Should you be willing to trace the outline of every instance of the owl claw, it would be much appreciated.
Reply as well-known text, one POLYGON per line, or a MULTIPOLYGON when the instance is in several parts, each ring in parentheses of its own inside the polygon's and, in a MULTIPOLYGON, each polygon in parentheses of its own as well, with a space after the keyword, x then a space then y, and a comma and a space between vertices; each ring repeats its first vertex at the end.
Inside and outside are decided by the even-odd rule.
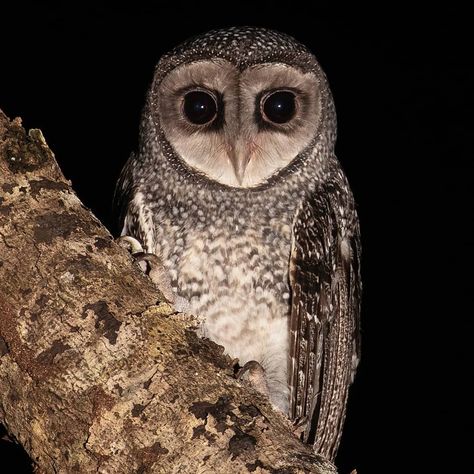
POLYGON ((293 429, 293 433, 299 438, 301 438, 306 429, 309 420, 308 416, 303 416, 305 417, 298 418, 294 421, 292 427, 293 429))
POLYGON ((133 255, 144 252, 143 248, 139 241, 131 236, 126 235, 120 237, 116 239, 116 241, 119 245, 127 250, 133 255))
POLYGON ((264 369, 260 363, 254 360, 252 360, 245 363, 243 367, 238 370, 235 377, 239 380, 247 380, 251 386, 260 392, 268 397, 269 395, 269 391, 267 383, 264 369))

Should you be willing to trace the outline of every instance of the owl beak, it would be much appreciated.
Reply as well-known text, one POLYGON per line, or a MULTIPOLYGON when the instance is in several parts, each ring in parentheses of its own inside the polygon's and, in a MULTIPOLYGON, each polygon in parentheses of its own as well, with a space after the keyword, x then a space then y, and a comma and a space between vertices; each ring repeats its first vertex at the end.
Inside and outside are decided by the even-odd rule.
POLYGON ((234 169, 234 173, 236 177, 239 184, 242 185, 245 175, 246 170, 250 160, 250 152, 249 147, 245 145, 242 141, 238 141, 231 147, 231 154, 230 158, 234 169))

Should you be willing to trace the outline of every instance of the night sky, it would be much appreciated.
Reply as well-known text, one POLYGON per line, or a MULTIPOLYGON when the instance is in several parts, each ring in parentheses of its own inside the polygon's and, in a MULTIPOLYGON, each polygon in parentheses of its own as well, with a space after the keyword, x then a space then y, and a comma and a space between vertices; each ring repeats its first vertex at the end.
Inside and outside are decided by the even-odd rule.
MULTIPOLYGON (((399 472, 408 454, 419 469, 434 461, 439 468, 452 440, 459 446, 451 455, 458 460, 464 456, 465 433, 473 427, 468 418, 469 395, 464 383, 473 378, 470 336, 473 332, 472 264, 473 179, 471 171, 474 68, 465 16, 452 5, 436 12, 414 10, 399 3, 381 10, 313 2, 313 13, 308 14, 303 3, 291 2, 283 8, 271 2, 235 2, 239 11, 230 13, 229 6, 199 2, 190 5, 176 1, 165 7, 156 2, 119 7, 101 1, 92 6, 71 2, 39 2, 19 5, 13 11, 0 6, 0 107, 10 118, 21 116, 25 128, 40 128, 67 178, 86 206, 113 232, 117 233, 110 208, 117 175, 137 143, 140 113, 156 62, 162 54, 186 38, 213 28, 235 25, 263 26, 287 32, 311 48, 325 71, 334 95, 338 119, 337 155, 347 174, 359 208, 363 245, 362 362, 350 395, 346 426, 337 462, 342 474, 356 467, 359 474, 399 472), (444 447, 439 451, 430 443, 422 454, 421 443, 432 436, 444 447), (440 425, 455 420, 449 429, 440 425)), ((0 459, 14 453, 0 442, 0 459)))

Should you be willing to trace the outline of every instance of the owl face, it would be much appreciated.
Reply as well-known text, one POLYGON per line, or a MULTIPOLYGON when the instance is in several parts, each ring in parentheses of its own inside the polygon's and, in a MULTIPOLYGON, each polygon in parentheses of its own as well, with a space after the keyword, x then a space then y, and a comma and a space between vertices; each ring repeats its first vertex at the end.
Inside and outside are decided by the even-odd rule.
POLYGON ((167 74, 159 84, 157 94, 159 119, 165 137, 176 153, 189 167, 224 185, 243 188, 257 186, 288 165, 306 148, 316 134, 321 116, 321 98, 318 78, 311 72, 305 73, 289 65, 281 63, 265 63, 254 65, 242 70, 224 59, 194 61, 177 67, 167 74))

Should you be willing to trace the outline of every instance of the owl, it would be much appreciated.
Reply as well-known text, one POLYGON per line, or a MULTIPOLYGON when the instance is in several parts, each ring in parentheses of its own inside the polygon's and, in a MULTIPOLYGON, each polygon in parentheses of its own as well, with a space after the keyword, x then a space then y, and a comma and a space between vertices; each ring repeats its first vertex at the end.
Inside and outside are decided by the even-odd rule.
POLYGON ((117 186, 116 197, 121 216, 122 234, 132 236, 161 261, 173 295, 189 302, 189 311, 203 318, 201 333, 221 345, 249 371, 248 379, 300 428, 303 441, 313 444, 316 452, 332 460, 336 455, 345 415, 348 392, 359 360, 359 319, 361 290, 359 225, 352 193, 335 154, 336 120, 333 99, 324 74, 312 52, 288 35, 261 28, 237 27, 212 31, 183 43, 161 58, 157 65, 142 116, 139 149, 126 163, 117 186))

